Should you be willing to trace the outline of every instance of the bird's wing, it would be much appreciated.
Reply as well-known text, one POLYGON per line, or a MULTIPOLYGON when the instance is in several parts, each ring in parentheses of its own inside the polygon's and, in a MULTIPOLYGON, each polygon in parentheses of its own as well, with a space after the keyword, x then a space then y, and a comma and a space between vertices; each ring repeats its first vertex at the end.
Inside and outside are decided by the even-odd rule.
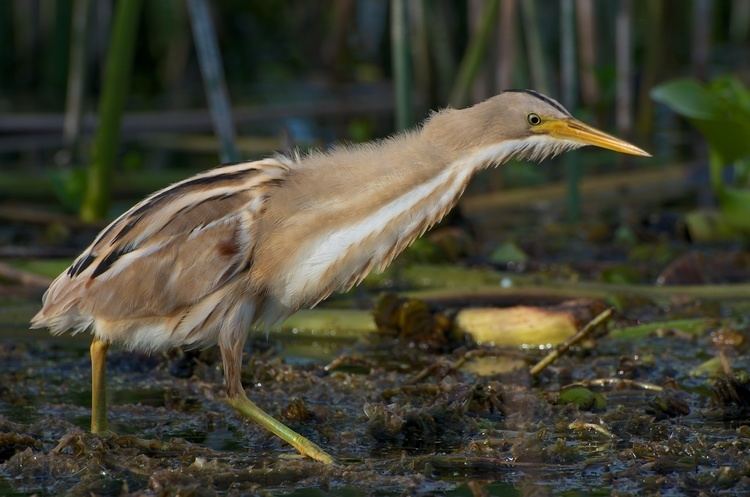
POLYGON ((85 315, 107 320, 170 315, 214 292, 250 266, 256 237, 257 218, 262 214, 266 199, 288 174, 290 165, 277 158, 217 168, 185 180, 157 192, 134 206, 105 228, 69 268, 54 281, 44 296, 44 307, 31 324, 61 328, 75 324, 63 318, 66 314, 85 315))

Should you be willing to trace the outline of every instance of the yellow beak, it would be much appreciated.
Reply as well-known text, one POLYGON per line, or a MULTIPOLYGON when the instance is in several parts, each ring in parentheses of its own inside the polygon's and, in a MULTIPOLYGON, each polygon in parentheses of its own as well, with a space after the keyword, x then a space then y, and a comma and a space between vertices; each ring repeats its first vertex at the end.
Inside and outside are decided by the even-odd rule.
POLYGON ((573 118, 565 119, 550 119, 535 127, 534 131, 541 134, 545 134, 555 138, 571 140, 587 145, 591 145, 627 154, 639 156, 652 157, 649 153, 636 146, 601 131, 573 118))

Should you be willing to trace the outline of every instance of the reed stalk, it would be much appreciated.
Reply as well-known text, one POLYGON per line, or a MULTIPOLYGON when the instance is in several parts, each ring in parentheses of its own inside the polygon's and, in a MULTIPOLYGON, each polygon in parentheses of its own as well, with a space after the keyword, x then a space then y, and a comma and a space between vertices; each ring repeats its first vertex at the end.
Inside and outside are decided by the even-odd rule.
POLYGON ((547 68, 549 64, 546 58, 542 42, 542 37, 539 24, 540 20, 537 9, 537 4, 536 0, 525 0, 521 2, 521 9, 527 50, 532 84, 536 90, 546 94, 550 94, 550 88, 547 68))
POLYGON ((102 219, 106 216, 110 202, 111 182, 112 173, 119 145, 122 116, 128 92, 139 17, 143 1, 139 0, 117 1, 112 34, 106 62, 102 92, 99 104, 99 123, 94 140, 91 162, 88 169, 86 188, 80 214, 83 220, 92 222, 102 219))
POLYGON ((391 52, 395 90, 396 130, 400 131, 409 128, 413 122, 413 101, 411 61, 411 49, 409 35, 409 24, 406 0, 391 0, 391 52))
MULTIPOLYGON (((561 51, 560 55, 562 102, 567 108, 573 110, 576 104, 577 91, 575 45, 575 17, 573 0, 561 0, 560 30, 561 38, 561 51)), ((568 220, 573 223, 578 222, 581 214, 580 190, 581 174, 579 161, 567 155, 563 160, 565 168, 567 187, 566 208, 568 220)))
POLYGON ((497 23, 499 7, 499 0, 487 0, 482 15, 482 21, 479 29, 475 32, 470 41, 460 65, 458 73, 449 100, 452 107, 460 107, 465 106, 473 83, 480 68, 492 34, 493 28, 497 23))
POLYGON ((234 125, 228 93, 224 77, 224 71, 215 31, 211 14, 205 0, 188 0, 190 19, 200 67, 215 133, 219 139, 220 145, 219 155, 223 163, 235 162, 240 159, 236 145, 234 125))
POLYGON ((517 34, 517 0, 504 0, 500 6, 499 33, 498 39, 499 45, 499 62, 498 60, 496 79, 498 92, 505 90, 514 86, 514 74, 516 54, 517 34))
POLYGON ((71 33, 71 40, 69 52, 69 61, 66 95, 66 106, 63 127, 63 140, 67 153, 67 163, 75 162, 75 156, 80 137, 83 106, 83 97, 85 89, 87 68, 86 59, 87 36, 91 10, 91 0, 75 0, 73 6, 71 33))

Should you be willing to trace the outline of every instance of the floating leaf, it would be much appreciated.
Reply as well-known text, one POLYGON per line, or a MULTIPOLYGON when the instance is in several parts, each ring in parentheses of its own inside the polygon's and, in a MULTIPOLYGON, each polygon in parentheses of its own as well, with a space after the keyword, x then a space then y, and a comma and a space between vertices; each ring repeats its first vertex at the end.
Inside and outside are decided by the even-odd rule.
POLYGON ((750 231, 750 190, 727 187, 722 190, 719 194, 719 201, 724 220, 728 224, 743 231, 750 231))
POLYGON ((514 242, 506 242, 495 249, 489 257, 490 261, 496 264, 510 264, 514 263, 519 264, 527 263, 528 257, 514 242))
POLYGON ((594 392, 588 388, 575 386, 564 389, 560 392, 559 398, 559 402, 563 404, 575 404, 579 409, 586 410, 601 410, 606 408, 606 398, 602 394, 594 392))
POLYGON ((648 323, 612 330, 609 334, 609 338, 625 340, 636 340, 646 337, 650 334, 666 330, 678 330, 684 333, 699 335, 704 333, 717 325, 717 320, 708 318, 697 318, 695 319, 685 319, 657 322, 648 323))
POLYGON ((737 233, 732 227, 721 211, 715 210, 702 209, 691 211, 685 215, 685 223, 692 242, 714 242, 731 240, 737 238, 737 233))
POLYGON ((719 375, 723 370, 721 361, 719 357, 714 357, 699 365, 689 371, 689 375, 694 377, 709 376, 714 377, 719 375))
POLYGON ((500 346, 516 346, 527 345, 536 346, 560 343, 576 333, 577 327, 575 317, 570 311, 557 309, 550 309, 528 306, 516 306, 504 308, 471 308, 461 310, 456 316, 454 326, 458 332, 469 335, 476 343, 500 346))

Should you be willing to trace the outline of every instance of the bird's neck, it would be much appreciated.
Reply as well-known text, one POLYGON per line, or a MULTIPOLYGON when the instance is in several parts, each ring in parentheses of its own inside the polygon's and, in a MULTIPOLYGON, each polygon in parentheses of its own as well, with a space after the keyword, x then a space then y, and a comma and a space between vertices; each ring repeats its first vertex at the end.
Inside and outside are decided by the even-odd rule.
POLYGON ((465 114, 477 111, 471 108, 457 111, 444 111, 432 116, 419 131, 406 133, 378 143, 336 149, 329 152, 312 154, 293 164, 283 186, 270 196, 260 223, 251 279, 267 297, 270 314, 276 317, 316 303, 334 291, 348 288, 362 280, 373 269, 383 269, 415 239, 440 220, 456 203, 474 173, 489 165, 498 165, 517 155, 537 157, 551 146, 540 137, 502 137, 496 128, 482 126, 486 120, 465 114))
POLYGON ((283 187, 269 199, 264 225, 268 227, 268 243, 263 243, 257 258, 277 266, 282 277, 274 279, 270 291, 284 308, 293 309, 312 304, 334 291, 347 288, 357 283, 373 269, 383 269, 416 238, 437 222, 454 206, 475 171, 483 165, 475 154, 464 154, 458 149, 447 148, 430 140, 423 132, 405 134, 374 145, 340 149, 302 159, 283 187))
POLYGON ((430 226, 439 221, 456 202, 475 172, 487 164, 489 157, 481 151, 469 146, 458 146, 436 141, 424 130, 402 134, 375 144, 337 149, 329 153, 311 156, 302 160, 294 176, 297 205, 309 211, 310 221, 314 215, 319 231, 358 233, 356 226, 373 239, 382 234, 387 240, 399 233, 410 242, 430 226))

